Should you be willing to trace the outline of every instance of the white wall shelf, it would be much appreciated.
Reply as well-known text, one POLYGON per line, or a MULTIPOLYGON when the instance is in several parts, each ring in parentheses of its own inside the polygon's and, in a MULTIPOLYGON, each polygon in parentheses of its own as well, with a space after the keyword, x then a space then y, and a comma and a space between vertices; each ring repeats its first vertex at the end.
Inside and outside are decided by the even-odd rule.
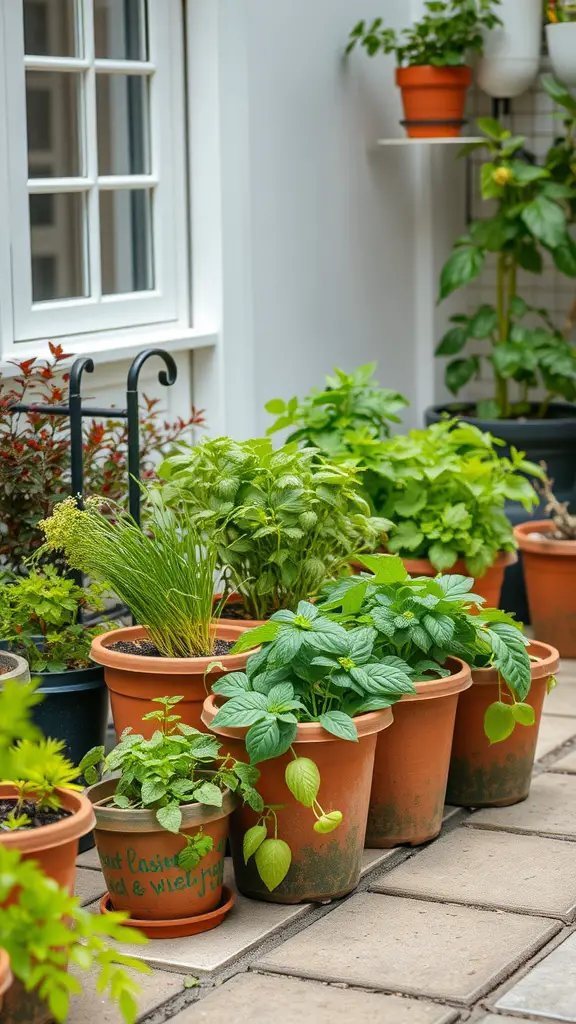
POLYGON ((472 137, 443 137, 421 138, 412 138, 404 137, 400 138, 378 139, 376 144, 381 147, 396 146, 442 145, 464 145, 472 143, 485 141, 484 137, 480 136, 472 137))

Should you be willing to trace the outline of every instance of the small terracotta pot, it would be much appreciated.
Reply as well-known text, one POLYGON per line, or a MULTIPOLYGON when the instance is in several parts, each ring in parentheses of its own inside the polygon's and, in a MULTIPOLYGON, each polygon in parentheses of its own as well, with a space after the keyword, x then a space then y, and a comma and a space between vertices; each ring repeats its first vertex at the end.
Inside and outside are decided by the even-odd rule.
POLYGON ((116 808, 110 801, 116 789, 117 779, 112 777, 87 789, 87 796, 93 804, 96 817, 95 838, 103 872, 113 907, 116 911, 126 911, 139 920, 170 921, 206 914, 221 904, 224 864, 229 816, 237 803, 237 797, 225 790, 221 808, 196 804, 182 805, 182 833, 194 834, 201 829, 213 839, 213 850, 203 857, 196 867, 187 871, 177 865, 177 856, 186 844, 181 835, 168 832, 159 825, 154 810, 116 808))
POLYGON ((558 669, 560 661, 558 651, 546 644, 534 641, 530 645, 528 654, 541 660, 532 663, 531 671, 532 683, 526 702, 535 709, 535 724, 527 728, 517 723, 514 732, 506 740, 491 745, 484 732, 484 718, 487 708, 499 698, 498 673, 495 669, 472 670, 473 686, 459 696, 447 791, 447 802, 452 805, 476 807, 505 806, 517 803, 528 797, 543 706, 549 679, 558 669))
POLYGON ((576 658, 576 541, 549 540, 531 535, 551 533, 555 528, 550 520, 526 522, 516 527, 514 532, 521 551, 529 602, 531 621, 535 634, 556 647, 563 658, 576 658))
MULTIPOLYGON (((257 823, 258 815, 246 805, 237 809, 231 820, 231 844, 237 887, 241 893, 255 899, 284 904, 328 900, 342 897, 354 889, 359 881, 377 734, 391 725, 393 720, 391 709, 386 709, 355 718, 360 742, 342 741, 328 733, 317 723, 300 723, 293 745, 299 757, 310 757, 317 765, 322 779, 318 798, 325 811, 341 810, 344 822, 334 832, 322 835, 315 832, 313 812, 296 801, 285 784, 285 768, 293 760, 290 753, 257 765, 261 773, 257 786, 266 804, 282 804, 278 814, 279 837, 287 841, 292 851, 292 864, 284 881, 271 893, 258 876, 253 856, 245 866, 242 849, 244 832, 257 823)), ((218 708, 215 697, 210 695, 204 703, 203 722, 218 735, 225 737, 227 750, 238 760, 248 762, 244 741, 247 728, 214 728, 212 724, 218 708)))
MULTIPOLYGON (((154 721, 143 722, 142 717, 159 706, 152 703, 154 697, 184 695, 184 700, 177 706, 183 723, 202 730, 201 711, 207 688, 228 671, 240 671, 244 669, 250 653, 199 658, 168 658, 133 655, 111 650, 111 646, 119 641, 133 641, 148 637, 146 627, 136 626, 111 631, 96 637, 92 643, 91 658, 105 667, 105 681, 109 690, 115 730, 119 738, 125 728, 130 727, 136 732, 150 738, 158 724, 154 721), (206 678, 205 687, 204 676, 209 664, 220 660, 225 669, 213 669, 206 678)), ((246 629, 240 624, 217 624, 214 629, 216 638, 235 642, 246 629)))
POLYGON ((420 845, 436 837, 441 832, 452 741, 459 693, 472 685, 470 668, 459 659, 451 658, 447 664, 451 671, 450 676, 416 684, 417 694, 403 697, 394 707, 394 724, 389 731, 378 738, 374 768, 366 841, 367 848, 390 848, 400 844, 420 845))
MULTIPOLYGON (((484 576, 475 579, 474 583, 473 592, 479 596, 484 598, 486 602, 486 607, 498 608, 506 568, 517 562, 518 557, 515 552, 502 552, 497 557, 496 561, 486 572, 484 576)), ((428 559, 403 559, 406 568, 411 576, 426 576, 435 577, 439 572, 428 559)), ((447 574, 457 574, 465 576, 469 576, 464 560, 458 560, 453 567, 447 570, 447 574)))
MULTIPOLYGON (((227 599, 224 606, 223 612, 220 617, 219 622, 225 625, 231 625, 241 627, 244 631, 252 629, 264 624, 269 620, 259 620, 243 618, 234 616, 228 617, 226 613, 228 608, 233 608, 244 611, 243 601, 241 595, 237 594, 231 594, 227 599)), ((214 595, 214 606, 216 606, 221 599, 221 594, 214 595)))
POLYGON ((9 957, 5 950, 0 948, 0 1010, 2 1009, 4 996, 5 994, 12 984, 13 978, 11 970, 9 957))
POLYGON ((471 69, 466 66, 450 67, 415 66, 396 69, 396 82, 401 89, 406 121, 405 126, 409 138, 459 137, 463 121, 467 90, 471 81, 471 69))
MULTIPOLYGON (((63 808, 72 812, 72 815, 53 824, 34 829, 0 833, 0 844, 10 849, 18 849, 24 859, 32 859, 38 861, 44 872, 72 894, 74 890, 75 876, 75 863, 78 852, 79 839, 89 833, 94 825, 95 817, 91 803, 83 794, 69 790, 57 789, 63 808)), ((0 784, 0 800, 16 798, 16 790, 11 784, 0 784)))

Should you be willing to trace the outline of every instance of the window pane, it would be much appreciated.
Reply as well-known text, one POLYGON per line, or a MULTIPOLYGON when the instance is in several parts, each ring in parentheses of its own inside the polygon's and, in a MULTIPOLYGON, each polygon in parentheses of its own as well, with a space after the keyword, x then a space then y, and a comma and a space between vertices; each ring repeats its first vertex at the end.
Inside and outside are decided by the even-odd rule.
POLYGON ((101 269, 103 294, 115 294, 154 289, 154 273, 152 249, 151 190, 139 189, 135 190, 100 190, 101 269))
POLYGON ((47 176, 78 176, 81 172, 79 125, 79 100, 82 77, 76 73, 28 71, 26 75, 26 92, 29 176, 38 177, 37 165, 41 164, 47 176))
POLYGON ((99 168, 100 175, 130 174, 149 173, 148 92, 148 79, 144 76, 117 74, 98 74, 97 79, 97 125, 99 168))
POLYGON ((25 51, 26 55, 57 56, 73 57, 81 55, 78 50, 78 37, 75 0, 24 0, 24 29, 25 51))
POLYGON ((48 195, 30 195, 30 203, 33 300, 37 302, 76 297, 84 297, 89 294, 85 255, 85 196, 81 193, 63 193, 48 195), (49 220, 39 220, 38 200, 44 201, 40 206, 41 216, 46 218, 46 211, 50 211, 49 220), (51 200, 47 207, 46 200, 51 200))
POLYGON ((100 59, 121 59, 148 60, 146 0, 94 0, 95 42, 95 56, 100 59))

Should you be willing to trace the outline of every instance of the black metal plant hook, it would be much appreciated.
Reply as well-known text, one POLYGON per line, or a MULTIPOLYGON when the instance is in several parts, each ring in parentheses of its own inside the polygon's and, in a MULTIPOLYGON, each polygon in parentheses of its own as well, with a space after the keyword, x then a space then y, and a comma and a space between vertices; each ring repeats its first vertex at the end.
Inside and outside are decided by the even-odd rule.
POLYGON ((168 387, 175 384, 177 377, 177 367, 173 357, 162 349, 158 348, 144 351, 137 356, 129 369, 127 381, 128 458, 129 510, 136 522, 140 523, 140 502, 141 498, 140 479, 140 437, 138 382, 141 369, 147 360, 153 356, 157 356, 162 359, 167 369, 158 371, 158 379, 161 385, 168 387))

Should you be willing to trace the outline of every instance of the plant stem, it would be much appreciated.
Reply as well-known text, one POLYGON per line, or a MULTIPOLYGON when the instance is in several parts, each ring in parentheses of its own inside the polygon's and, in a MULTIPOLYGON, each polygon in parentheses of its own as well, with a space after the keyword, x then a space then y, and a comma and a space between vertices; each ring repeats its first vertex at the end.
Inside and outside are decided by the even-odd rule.
MULTIPOLYGON (((507 266, 505 253, 500 253, 498 257, 497 278, 497 305, 498 327, 498 344, 503 344, 507 341, 509 320, 506 298, 506 274, 507 266)), ((505 417, 509 415, 508 381, 496 372, 497 393, 496 397, 500 408, 501 415, 505 417)))

